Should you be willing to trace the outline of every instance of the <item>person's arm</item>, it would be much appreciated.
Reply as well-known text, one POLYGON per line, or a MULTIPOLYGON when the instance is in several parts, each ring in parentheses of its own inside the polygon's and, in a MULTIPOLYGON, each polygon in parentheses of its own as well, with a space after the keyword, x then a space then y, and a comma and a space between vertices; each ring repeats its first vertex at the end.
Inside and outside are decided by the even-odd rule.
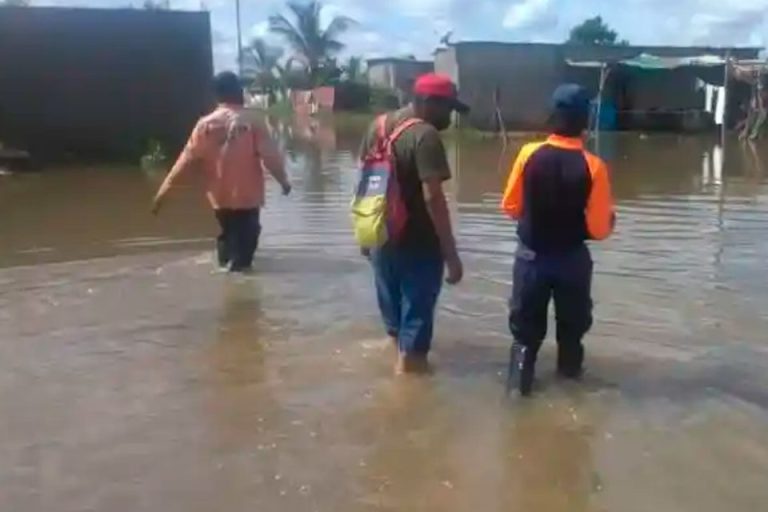
POLYGON ((519 219, 522 214, 523 208, 523 197, 524 169, 527 157, 522 150, 516 158, 509 173, 508 179, 502 199, 501 204, 502 211, 514 219, 519 219))
POLYGON ((590 157, 589 164, 592 180, 592 184, 587 206, 586 218, 588 233, 591 239, 598 240, 603 240, 609 237, 613 231, 615 224, 615 216, 614 203, 609 175, 606 164, 597 157, 590 157))
POLYGON ((179 176, 188 172, 202 158, 205 134, 203 126, 199 123, 195 127, 184 149, 179 156, 158 190, 154 198, 152 212, 158 214, 166 198, 179 176))
POLYGON ((285 159, 276 142, 270 135, 266 124, 261 123, 256 125, 257 135, 257 149, 263 164, 274 178, 281 186, 284 195, 288 195, 291 191, 291 185, 285 167, 285 159))
POLYGON ((444 146, 437 130, 427 130, 417 143, 415 150, 415 162, 422 185, 425 202, 439 240, 441 252, 445 261, 448 272, 447 280, 448 284, 457 284, 463 277, 463 266, 459 256, 453 231, 449 209, 443 188, 443 182, 451 178, 450 168, 447 160, 444 146))
POLYGON ((524 175, 525 167, 532 153, 542 145, 539 143, 531 143, 522 147, 515 160, 510 170, 507 182, 501 203, 501 207, 502 211, 512 218, 517 220, 522 216, 524 203, 524 175))
POLYGON ((440 242, 441 250, 443 256, 446 260, 457 257, 458 253, 452 227, 449 209, 443 188, 443 179, 438 177, 431 177, 422 181, 424 196, 428 211, 432 220, 440 242))

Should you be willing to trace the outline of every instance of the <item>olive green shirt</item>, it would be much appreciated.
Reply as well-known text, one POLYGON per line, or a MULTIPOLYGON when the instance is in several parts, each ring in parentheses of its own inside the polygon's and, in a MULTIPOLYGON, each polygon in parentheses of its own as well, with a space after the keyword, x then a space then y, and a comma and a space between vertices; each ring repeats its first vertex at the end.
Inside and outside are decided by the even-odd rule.
MULTIPOLYGON (((408 215, 408 219, 403 237, 399 244, 401 248, 434 251, 440 251, 439 240, 424 200, 422 182, 430 178, 451 179, 451 174, 444 145, 437 129, 429 123, 422 122, 405 130, 394 143, 393 150, 395 157, 396 173, 408 215)), ((397 125, 414 116, 412 107, 407 107, 388 114, 386 126, 387 133, 391 133, 397 125)), ((365 155, 372 149, 377 136, 377 128, 375 120, 369 128, 361 145, 360 156, 365 155)))

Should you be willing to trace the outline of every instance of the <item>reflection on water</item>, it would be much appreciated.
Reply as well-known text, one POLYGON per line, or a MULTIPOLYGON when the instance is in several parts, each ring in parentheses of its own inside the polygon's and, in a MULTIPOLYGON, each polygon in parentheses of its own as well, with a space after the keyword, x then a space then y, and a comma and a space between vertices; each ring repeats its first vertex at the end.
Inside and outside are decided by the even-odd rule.
POLYGON ((368 270, 351 240, 347 208, 362 125, 343 122, 270 120, 288 155, 296 193, 285 199, 271 183, 255 275, 235 278, 213 273, 209 254, 216 226, 193 177, 176 192, 162 218, 151 217, 148 203, 161 177, 120 168, 51 169, 44 174, 0 176, 0 482, 0 511, 207 511, 214 510, 403 511, 530 510, 534 511, 761 510, 768 496, 763 480, 768 468, 768 349, 766 345, 768 283, 762 278, 768 246, 767 147, 742 146, 734 140, 719 148, 714 137, 602 136, 599 149, 611 162, 619 213, 619 232, 610 242, 595 246, 597 323, 589 339, 589 376, 581 386, 566 385, 554 379, 552 345, 542 355, 542 392, 531 402, 502 398, 502 378, 509 341, 504 319, 515 241, 514 226, 496 211, 507 161, 525 140, 512 140, 507 155, 500 155, 500 142, 450 138, 446 143, 456 178, 449 185, 469 277, 460 287, 446 290, 441 306, 435 357, 438 372, 431 379, 393 380, 390 371, 392 355, 380 332, 368 270))

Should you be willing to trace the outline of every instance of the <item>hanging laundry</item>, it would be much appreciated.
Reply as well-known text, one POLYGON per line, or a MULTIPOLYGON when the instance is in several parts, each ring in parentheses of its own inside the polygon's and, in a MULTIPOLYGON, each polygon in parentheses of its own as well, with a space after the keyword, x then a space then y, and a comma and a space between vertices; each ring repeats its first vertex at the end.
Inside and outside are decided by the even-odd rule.
POLYGON ((714 113, 714 120, 716 125, 721 126, 725 123, 726 91, 724 87, 717 87, 716 102, 714 113))
POLYGON ((704 88, 705 92, 705 106, 704 110, 708 113, 714 113, 714 100, 716 95, 716 91, 717 87, 712 85, 706 84, 704 88))

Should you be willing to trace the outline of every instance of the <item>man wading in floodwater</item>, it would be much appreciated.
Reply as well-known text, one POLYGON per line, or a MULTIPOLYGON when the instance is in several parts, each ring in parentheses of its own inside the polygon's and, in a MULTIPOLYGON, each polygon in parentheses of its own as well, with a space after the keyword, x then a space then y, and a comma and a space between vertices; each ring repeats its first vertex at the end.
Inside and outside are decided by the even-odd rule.
POLYGON ((261 230, 260 211, 265 202, 264 179, 264 166, 280 184, 284 195, 290 194, 291 188, 284 167, 284 158, 271 137, 264 121, 255 114, 245 111, 243 89, 236 74, 224 71, 214 78, 215 93, 218 106, 213 112, 199 120, 193 131, 185 148, 158 191, 154 201, 153 212, 158 213, 166 196, 179 176, 194 168, 202 168, 207 182, 207 196, 222 230, 217 242, 218 265, 234 273, 250 270, 259 240, 261 230))
POLYGON ((380 118, 371 125, 361 147, 361 158, 371 154, 384 139, 391 140, 392 174, 396 179, 403 212, 403 227, 396 240, 392 239, 369 252, 374 270, 378 301, 386 329, 399 351, 395 373, 423 372, 429 369, 427 358, 431 345, 436 304, 441 288, 445 266, 449 285, 459 283, 463 276, 463 267, 457 251, 442 183, 451 177, 444 147, 438 132, 450 127, 452 111, 467 112, 468 108, 458 100, 456 88, 449 78, 435 74, 427 74, 417 79, 414 85, 414 100, 411 105, 380 118))
POLYGON ((615 220, 612 194, 606 163, 584 149, 584 140, 589 118, 590 98, 586 90, 577 85, 567 84, 559 87, 553 95, 551 123, 552 134, 546 141, 528 144, 522 148, 512 168, 501 205, 504 212, 518 220, 519 244, 515 258, 512 297, 510 301, 509 325, 515 341, 512 350, 508 388, 517 385, 522 396, 531 394, 537 355, 547 332, 547 314, 550 298, 554 298, 556 318, 558 353, 557 368, 559 376, 575 379, 581 377, 584 354, 582 339, 592 325, 592 302, 591 297, 592 261, 586 240, 603 240, 611 234, 615 220))

